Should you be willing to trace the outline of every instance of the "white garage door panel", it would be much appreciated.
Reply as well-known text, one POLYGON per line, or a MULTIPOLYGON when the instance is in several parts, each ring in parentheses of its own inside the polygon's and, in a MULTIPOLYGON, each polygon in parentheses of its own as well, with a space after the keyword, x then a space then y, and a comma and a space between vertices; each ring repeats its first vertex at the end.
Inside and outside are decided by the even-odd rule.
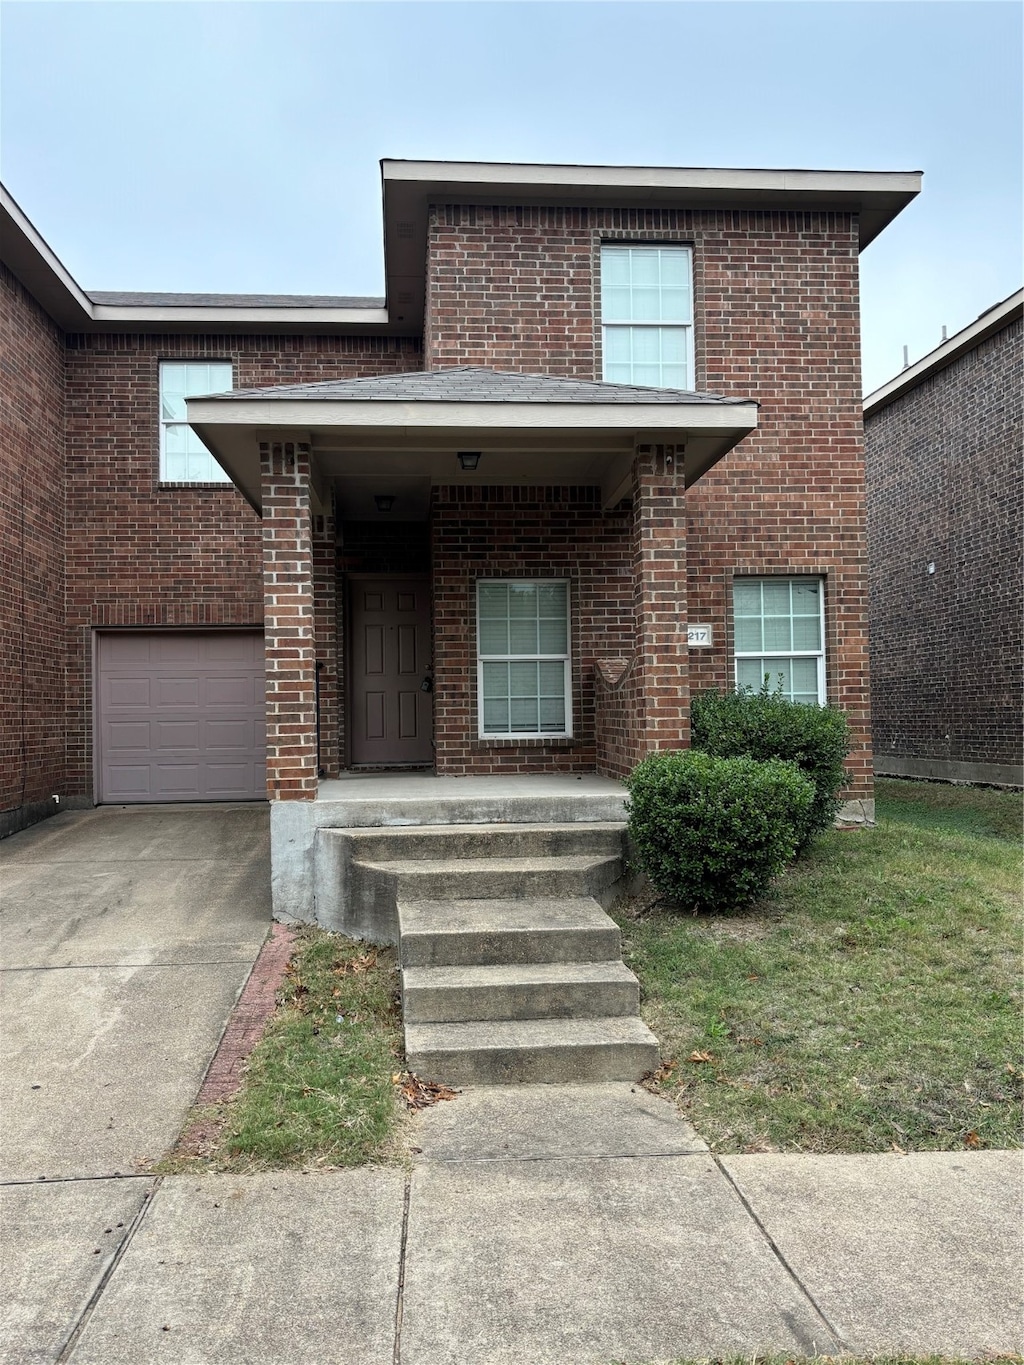
POLYGON ((97 703, 99 801, 123 803, 213 800, 265 799, 265 693, 263 636, 252 632, 143 632, 98 635, 97 703))

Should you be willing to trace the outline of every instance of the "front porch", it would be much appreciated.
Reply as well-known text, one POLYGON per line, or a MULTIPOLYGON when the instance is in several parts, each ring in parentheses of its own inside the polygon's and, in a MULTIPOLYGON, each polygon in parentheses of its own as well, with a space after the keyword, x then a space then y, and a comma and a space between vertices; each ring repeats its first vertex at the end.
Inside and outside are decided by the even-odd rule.
POLYGON ((624 824, 626 791, 619 780, 595 774, 518 774, 451 778, 426 772, 404 773, 344 774, 338 779, 321 779, 314 801, 281 801, 271 803, 271 851, 274 918, 314 923, 356 936, 370 926, 371 912, 353 901, 337 844, 320 836, 324 831, 482 825, 570 825, 578 823, 624 824))
POLYGON ((267 788, 272 807, 274 915, 365 933, 366 917, 320 847, 328 830, 397 826, 545 824, 622 820, 622 777, 649 751, 688 744, 686 490, 757 424, 757 405, 714 395, 462 369, 237 392, 189 402, 189 421, 263 518, 267 716, 267 788), (344 776, 346 769, 425 765, 431 774, 344 776))

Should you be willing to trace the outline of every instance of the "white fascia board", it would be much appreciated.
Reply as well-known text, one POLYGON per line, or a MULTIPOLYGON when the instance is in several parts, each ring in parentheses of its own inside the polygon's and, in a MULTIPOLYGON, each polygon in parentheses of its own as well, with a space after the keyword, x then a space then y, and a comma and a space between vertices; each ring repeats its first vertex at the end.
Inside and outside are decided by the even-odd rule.
POLYGON ((57 320, 66 326, 91 319, 93 306, 91 301, 6 189, 0 184, 0 212, 4 226, 4 259, 34 294, 38 291, 47 296, 39 301, 63 315, 57 320))
POLYGON ((651 404, 563 404, 549 403, 269 400, 195 399, 186 400, 189 424, 258 426, 264 428, 318 429, 346 427, 408 429, 453 428, 505 430, 510 429, 580 429, 664 431, 695 430, 753 430, 757 424, 756 403, 716 404, 655 403, 651 404))
POLYGON ((875 190, 918 192, 921 184, 921 172, 877 172, 785 169, 681 168, 399 161, 386 159, 381 162, 384 181, 434 182, 455 185, 493 185, 511 188, 632 189, 795 192, 793 191, 852 194, 875 190))
POLYGON ((1017 316, 1024 315, 1024 289, 1022 289, 983 314, 971 324, 944 342, 917 362, 877 389, 863 399, 863 416, 867 418, 954 361, 962 354, 977 346, 989 336, 1003 329, 1017 316))
POLYGON ((96 322, 122 323, 129 327, 144 327, 155 324, 243 324, 257 330, 262 324, 296 324, 310 327, 348 325, 386 325, 389 320, 388 310, 381 309, 273 307, 131 306, 93 305, 93 317, 96 322))

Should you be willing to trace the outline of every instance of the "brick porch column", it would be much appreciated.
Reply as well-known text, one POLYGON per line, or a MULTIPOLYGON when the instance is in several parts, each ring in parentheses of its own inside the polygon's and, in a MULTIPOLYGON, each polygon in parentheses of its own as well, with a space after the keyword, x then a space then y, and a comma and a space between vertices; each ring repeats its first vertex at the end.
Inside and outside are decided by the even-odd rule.
POLYGON ((686 518, 682 450, 673 445, 638 445, 634 469, 633 528, 633 562, 639 699, 638 736, 639 757, 656 750, 684 748, 689 746, 689 667, 687 637, 687 611, 686 518))
POLYGON ((269 801, 315 800, 318 785, 317 768, 315 692, 315 634, 310 502, 310 454, 307 444, 289 442, 260 443, 263 514, 263 548, 265 619, 267 738, 267 793, 269 801))

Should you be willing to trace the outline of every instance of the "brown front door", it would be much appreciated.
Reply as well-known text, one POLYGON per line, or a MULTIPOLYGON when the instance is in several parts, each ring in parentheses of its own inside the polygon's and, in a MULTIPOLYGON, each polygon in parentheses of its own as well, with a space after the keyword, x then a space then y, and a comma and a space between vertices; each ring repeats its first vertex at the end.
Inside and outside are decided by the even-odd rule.
POLYGON ((351 700, 352 734, 350 760, 353 765, 406 765, 429 764, 433 761, 432 695, 421 686, 431 675, 431 647, 429 579, 383 578, 353 579, 351 595, 351 700))

